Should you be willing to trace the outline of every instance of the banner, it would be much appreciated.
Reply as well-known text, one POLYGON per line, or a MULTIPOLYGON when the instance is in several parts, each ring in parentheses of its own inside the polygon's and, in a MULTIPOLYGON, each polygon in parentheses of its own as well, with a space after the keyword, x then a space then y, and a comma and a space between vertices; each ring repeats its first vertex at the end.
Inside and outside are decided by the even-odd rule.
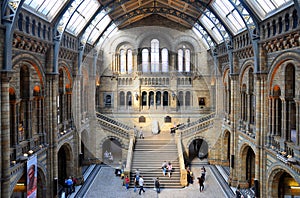
POLYGON ((35 155, 36 156, 32 156, 27 162, 27 198, 36 198, 37 196, 37 156, 35 155))

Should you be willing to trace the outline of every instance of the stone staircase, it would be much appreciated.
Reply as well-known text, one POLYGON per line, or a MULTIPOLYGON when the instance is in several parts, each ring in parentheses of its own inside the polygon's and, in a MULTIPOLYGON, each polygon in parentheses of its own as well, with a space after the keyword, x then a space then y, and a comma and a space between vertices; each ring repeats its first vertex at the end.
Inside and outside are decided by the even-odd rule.
POLYGON ((180 169, 179 164, 177 147, 174 138, 169 136, 166 138, 155 138, 155 135, 154 138, 148 137, 144 139, 137 139, 134 150, 132 164, 131 169, 130 182, 131 180, 130 186, 133 187, 134 185, 134 175, 136 170, 139 169, 140 173, 143 177, 145 182, 145 188, 154 188, 154 179, 159 177, 161 185, 161 188, 183 188, 180 184, 180 169), (169 175, 163 176, 161 166, 164 161, 171 162, 174 170, 172 173, 171 178, 167 177, 169 175))

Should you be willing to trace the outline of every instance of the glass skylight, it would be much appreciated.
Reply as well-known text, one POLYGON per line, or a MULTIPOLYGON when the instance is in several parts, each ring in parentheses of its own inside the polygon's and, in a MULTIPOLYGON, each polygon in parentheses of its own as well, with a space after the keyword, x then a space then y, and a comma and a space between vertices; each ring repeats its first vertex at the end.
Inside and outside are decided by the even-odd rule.
POLYGON ((82 40, 91 44, 93 44, 95 41, 104 30, 111 21, 110 17, 107 15, 105 10, 102 10, 95 18, 88 27, 85 32, 83 36, 82 40))
POLYGON ((98 0, 84 0, 72 16, 66 28, 66 30, 73 34, 77 36, 94 14, 100 6, 98 0))
POLYGON ((216 12, 220 15, 223 21, 224 22, 225 22, 230 29, 233 34, 236 34, 240 32, 241 30, 245 29, 245 24, 243 21, 243 20, 237 11, 229 1, 219 0, 215 0, 217 1, 213 2, 212 6, 216 12))
POLYGON ((206 30, 209 31, 210 35, 213 36, 216 42, 221 43, 222 40, 223 42, 223 38, 222 36, 218 30, 211 21, 211 20, 206 17, 208 16, 202 15, 199 20, 200 20, 203 26, 205 26, 206 30))
POLYGON ((59 11, 64 5, 67 1, 68 0, 25 0, 24 4, 23 5, 24 8, 34 13, 51 22, 56 15, 59 11))
POLYGON ((106 30, 102 35, 97 44, 97 50, 99 51, 101 49, 102 45, 106 39, 111 38, 118 30, 117 26, 113 23, 106 29, 106 30))
POLYGON ((274 13, 278 10, 293 3, 293 0, 246 0, 246 1, 257 14, 259 15, 261 19, 263 19, 269 14, 273 12, 274 13))
POLYGON ((203 34, 201 34, 199 28, 198 30, 199 25, 198 27, 194 26, 192 29, 195 34, 197 35, 200 40, 202 40, 204 45, 205 45, 206 49, 209 49, 212 45, 213 47, 213 43, 210 37, 208 37, 208 39, 205 38, 203 34))

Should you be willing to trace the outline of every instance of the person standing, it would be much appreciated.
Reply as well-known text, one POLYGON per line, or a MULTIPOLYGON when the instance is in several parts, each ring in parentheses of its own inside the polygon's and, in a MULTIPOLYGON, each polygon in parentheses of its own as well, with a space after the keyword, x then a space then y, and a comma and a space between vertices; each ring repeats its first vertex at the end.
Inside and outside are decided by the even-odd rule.
POLYGON ((143 130, 142 132, 142 127, 140 127, 139 135, 140 139, 144 139, 143 130))
POLYGON ((189 167, 186 168, 187 174, 187 185, 189 185, 191 180, 190 169, 189 167))
POLYGON ((65 179, 65 183, 67 187, 67 195, 70 195, 72 193, 72 189, 73 183, 71 176, 66 180, 65 179))
POLYGON ((139 180, 139 184, 140 190, 139 191, 139 195, 141 195, 141 191, 143 191, 145 194, 144 185, 144 181, 143 176, 140 176, 139 180))
POLYGON ((167 162, 165 160, 162 164, 162 170, 164 177, 166 174, 167 162))
POLYGON ((201 168, 201 176, 204 181, 205 179, 206 170, 204 166, 201 168))
POLYGON ((159 177, 157 177, 155 181, 155 186, 157 193, 160 193, 160 184, 159 177))
POLYGON ((169 179, 171 177, 171 173, 173 169, 172 166, 171 162, 168 162, 167 168, 168 172, 169 179))
POLYGON ((198 176, 198 181, 200 189, 199 189, 201 193, 204 189, 204 179, 201 177, 203 176, 199 177, 198 176))

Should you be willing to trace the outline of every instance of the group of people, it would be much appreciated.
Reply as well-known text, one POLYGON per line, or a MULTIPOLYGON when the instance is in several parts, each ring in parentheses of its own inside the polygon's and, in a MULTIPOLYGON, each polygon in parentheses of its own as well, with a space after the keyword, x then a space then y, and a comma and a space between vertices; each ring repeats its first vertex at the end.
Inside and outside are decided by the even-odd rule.
POLYGON ((108 160, 111 164, 112 163, 114 159, 113 160, 113 156, 111 152, 108 152, 107 149, 104 153, 104 159, 108 160))
POLYGON ((67 196, 73 193, 74 191, 75 193, 75 186, 77 182, 77 179, 74 177, 68 176, 70 177, 65 179, 66 191, 66 196, 67 196))
POLYGON ((171 176, 171 172, 172 174, 173 169, 172 165, 170 161, 168 163, 165 161, 164 161, 161 168, 162 168, 162 172, 165 177, 167 172, 170 179, 171 176))
POLYGON ((133 128, 135 137, 136 138, 144 139, 144 134, 141 126, 139 132, 135 125, 134 124, 134 130, 133 128))
MULTIPOLYGON (((206 170, 204 166, 200 168, 201 175, 198 177, 197 177, 199 185, 199 189, 201 193, 204 189, 204 184, 206 172, 206 170)), ((188 185, 191 184, 193 184, 194 178, 193 172, 191 171, 189 167, 186 168, 187 172, 187 181, 188 185)))

